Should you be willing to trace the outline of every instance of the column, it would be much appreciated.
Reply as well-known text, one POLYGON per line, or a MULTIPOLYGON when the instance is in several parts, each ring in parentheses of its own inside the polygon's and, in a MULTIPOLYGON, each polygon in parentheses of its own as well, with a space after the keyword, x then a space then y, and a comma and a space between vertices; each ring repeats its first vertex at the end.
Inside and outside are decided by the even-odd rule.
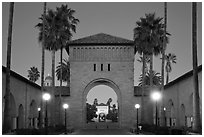
POLYGON ((17 125, 16 126, 17 122, 17 118, 16 117, 12 117, 12 130, 16 129, 17 125))
POLYGON ((38 119, 36 118, 34 118, 34 128, 37 129, 38 127, 38 119))

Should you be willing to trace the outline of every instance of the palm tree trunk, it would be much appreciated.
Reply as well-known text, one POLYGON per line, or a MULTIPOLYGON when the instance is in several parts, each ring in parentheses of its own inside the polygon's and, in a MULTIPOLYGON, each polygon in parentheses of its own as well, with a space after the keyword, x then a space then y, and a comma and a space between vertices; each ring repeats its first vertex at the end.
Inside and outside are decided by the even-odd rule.
POLYGON ((8 35, 7 52, 7 60, 6 77, 6 84, 5 101, 4 115, 3 128, 3 133, 6 133, 10 131, 11 129, 11 121, 10 110, 11 112, 10 107, 10 73, 11 57, 11 50, 12 34, 13 19, 14 3, 15 2, 11 2, 10 5, 9 18, 8 35))
POLYGON ((169 72, 167 72, 166 80, 166 84, 168 84, 169 78, 169 72))
POLYGON ((153 86, 153 52, 151 56, 150 54, 150 88, 154 87, 153 86))
MULTIPOLYGON (((161 73, 162 77, 161 86, 161 94, 163 97, 164 91, 164 69, 165 59, 165 55, 166 39, 166 35, 167 19, 167 2, 164 2, 164 33, 163 42, 162 57, 162 64, 161 73)), ((161 126, 166 126, 165 123, 165 118, 164 105, 163 98, 161 98, 161 102, 160 113, 161 119, 160 117, 161 121, 160 119, 161 123, 161 126)), ((167 73, 167 84, 168 82, 168 71, 167 73)))
MULTIPOLYGON (((42 93, 41 97, 43 96, 44 88, 44 67, 45 61, 44 63, 45 59, 45 47, 44 49, 45 45, 44 47, 45 43, 45 18, 44 18, 46 14, 46 2, 44 2, 43 19, 43 35, 42 50, 42 57, 41 72, 41 95, 42 93)), ((39 119, 39 125, 41 129, 43 126, 43 118, 44 120, 43 115, 43 110, 44 112, 43 105, 43 98, 41 98, 41 102, 40 103, 41 109, 39 119)))
POLYGON ((144 124, 144 94, 145 90, 144 92, 145 88, 145 66, 146 62, 145 58, 146 56, 143 52, 143 58, 142 73, 142 89, 141 104, 141 123, 144 124))
POLYGON ((201 126, 200 109, 199 94, 198 83, 198 79, 197 62, 197 6, 196 2, 193 2, 192 5, 192 43, 193 65, 193 82, 194 86, 193 103, 193 118, 194 116, 193 129, 194 131, 201 132, 201 126))
MULTIPOLYGON (((152 90, 153 86, 153 51, 151 56, 150 54, 150 83, 149 90, 152 90)), ((153 123, 153 111, 153 107, 149 109, 152 109, 150 112, 152 112, 152 119, 151 117, 152 121, 149 123, 153 123)))
MULTIPOLYGON (((60 87, 61 89, 59 95, 59 106, 60 106, 62 106, 62 102, 61 104, 62 98, 61 96, 62 92, 62 65, 63 51, 63 47, 61 47, 60 54, 60 61, 61 65, 60 76, 60 87)), ((62 123, 61 118, 61 109, 62 111, 61 107, 59 109, 59 124, 62 124, 61 121, 62 123)))
POLYGON ((52 114, 51 119, 51 125, 54 125, 55 123, 55 111, 56 113, 55 109, 54 104, 55 106, 55 50, 52 50, 52 92, 53 96, 52 103, 52 112, 51 116, 52 114))

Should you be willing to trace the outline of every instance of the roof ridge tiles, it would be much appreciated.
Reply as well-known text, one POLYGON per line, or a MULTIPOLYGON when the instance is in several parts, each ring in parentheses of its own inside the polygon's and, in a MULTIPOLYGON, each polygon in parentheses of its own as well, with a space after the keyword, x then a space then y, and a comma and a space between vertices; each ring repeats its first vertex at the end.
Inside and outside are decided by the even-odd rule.
POLYGON ((101 33, 97 33, 99 34, 96 34, 85 37, 78 39, 73 40, 69 42, 69 45, 83 45, 92 44, 105 45, 109 44, 114 45, 120 44, 118 45, 123 44, 129 44, 127 45, 131 44, 132 46, 133 42, 134 41, 127 39, 116 36, 113 36, 109 34, 101 33))

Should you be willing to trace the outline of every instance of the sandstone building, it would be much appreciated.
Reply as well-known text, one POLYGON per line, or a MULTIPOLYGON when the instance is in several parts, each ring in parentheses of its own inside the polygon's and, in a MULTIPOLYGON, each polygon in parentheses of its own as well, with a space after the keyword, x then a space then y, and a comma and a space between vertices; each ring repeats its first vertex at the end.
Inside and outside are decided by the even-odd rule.
MULTIPOLYGON (((98 85, 106 85, 112 88, 115 92, 117 96, 118 108, 118 122, 113 125, 104 124, 106 128, 108 126, 111 128, 130 128, 135 123, 136 117, 136 111, 134 107, 136 103, 141 104, 141 88, 134 86, 134 59, 135 51, 133 41, 117 37, 102 33, 94 35, 72 41, 66 49, 69 55, 70 65, 70 87, 63 87, 62 94, 62 103, 69 103, 69 109, 67 115, 67 121, 68 125, 77 128, 93 128, 86 121, 86 100, 88 92, 94 87, 98 85)), ((38 107, 40 107, 41 93, 41 87, 12 71, 11 72, 11 103, 12 129, 21 128, 38 128, 38 107)), ((165 86, 164 97, 166 112, 166 126, 186 126, 190 127, 193 121, 192 116, 192 83, 193 85, 192 76, 192 72, 188 72, 182 76, 166 85, 165 86)), ((56 125, 64 123, 64 113, 61 113, 62 120, 59 122, 59 111, 63 111, 62 107, 59 104, 59 97, 60 87, 55 87, 55 92, 51 93, 51 78, 48 76, 45 80, 45 92, 50 92, 52 101, 49 105, 49 125, 56 125)), ((139 110, 139 123, 142 114, 144 115, 146 123, 150 124, 154 124, 154 103, 149 96, 150 92, 146 89, 145 96, 145 102, 144 106, 145 110, 144 114, 139 110)), ((202 65, 199 68, 199 88, 201 104, 202 104, 202 65)), ((1 67, 3 71, 2 76, 2 98, 5 94, 5 81, 6 74, 5 67, 1 67)), ((135 66, 135 69, 141 69, 135 66)), ((3 104, 4 107, 4 100, 2 100, 3 104)))

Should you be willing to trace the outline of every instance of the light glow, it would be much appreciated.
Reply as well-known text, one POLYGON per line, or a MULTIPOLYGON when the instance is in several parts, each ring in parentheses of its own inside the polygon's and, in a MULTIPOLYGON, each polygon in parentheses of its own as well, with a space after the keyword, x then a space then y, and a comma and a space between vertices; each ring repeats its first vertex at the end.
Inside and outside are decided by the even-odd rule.
POLYGON ((164 111, 166 111, 166 108, 164 106, 164 111))
POLYGON ((43 93, 43 99, 46 101, 48 101, 50 98, 51 97, 49 93, 45 93, 44 95, 43 93))
POLYGON ((153 92, 151 96, 153 100, 157 101, 161 99, 161 93, 157 91, 153 92))
POLYGON ((70 108, 69 107, 69 105, 67 104, 63 104, 63 108, 66 109, 70 108))
POLYGON ((140 104, 135 104, 135 108, 138 109, 140 108, 140 104))

